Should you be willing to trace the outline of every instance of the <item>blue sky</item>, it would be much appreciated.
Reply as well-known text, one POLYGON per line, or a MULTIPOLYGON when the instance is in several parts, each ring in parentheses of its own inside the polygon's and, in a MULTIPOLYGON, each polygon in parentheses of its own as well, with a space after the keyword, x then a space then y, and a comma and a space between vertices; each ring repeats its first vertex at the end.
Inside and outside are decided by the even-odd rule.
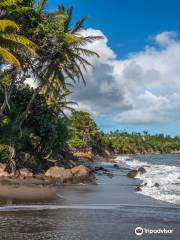
MULTIPOLYGON (((62 3, 68 6, 74 5, 74 21, 78 20, 81 16, 87 15, 89 17, 85 28, 91 28, 102 33, 106 37, 107 41, 102 44, 102 49, 107 50, 109 55, 100 62, 94 62, 98 66, 96 71, 87 75, 87 79, 93 76, 102 85, 99 93, 101 98, 102 88, 112 102, 111 106, 115 106, 115 101, 119 103, 119 112, 117 106, 112 109, 112 114, 106 114, 110 107, 105 111, 105 104, 94 110, 93 106, 99 103, 95 103, 89 98, 84 97, 86 92, 80 92, 75 95, 75 99, 79 100, 81 106, 88 107, 96 119, 100 127, 107 131, 115 129, 126 129, 130 131, 140 131, 147 130, 152 133, 159 132, 175 135, 180 135, 179 116, 180 118, 179 108, 174 101, 179 99, 180 87, 178 81, 180 81, 180 73, 172 59, 180 60, 175 54, 174 48, 180 49, 179 43, 180 21, 179 8, 180 10, 180 1, 178 0, 117 0, 66 0, 62 1, 56 0, 50 0, 47 6, 48 11, 54 10, 58 4, 62 3), (106 65, 113 73, 111 74, 102 72, 106 83, 108 78, 111 83, 110 88, 118 90, 116 94, 117 98, 113 100, 114 96, 107 90, 99 78, 100 72, 106 65), (162 66, 166 57, 170 59, 168 65, 162 66), (159 64, 159 70, 153 63, 159 64), (142 84, 142 89, 136 88, 142 84), (112 82, 109 75, 113 75, 112 82), (158 106, 152 109, 153 104, 158 106), (173 111, 167 106, 172 106, 173 111), (168 73, 164 70, 169 68, 168 73), (145 106, 141 105, 144 100, 145 106), (168 82, 167 75, 169 78, 169 84, 168 82), (100 111, 103 107, 104 111, 100 111), (137 117, 134 117, 135 113, 137 117)), ((89 85, 92 92, 92 99, 94 91, 90 84, 94 84, 90 81, 89 85)))
POLYGON ((180 31, 180 16, 179 12, 180 6, 180 0, 110 0, 66 0, 62 1, 58 0, 50 0, 47 9, 51 10, 55 9, 57 5, 62 3, 66 6, 74 6, 74 20, 78 20, 81 16, 87 15, 88 19, 86 27, 92 27, 96 29, 101 29, 106 36, 107 36, 109 40, 109 44, 118 55, 120 57, 125 57, 130 52, 141 50, 148 41, 149 41, 148 36, 157 34, 157 33, 165 31, 173 31, 171 30, 180 31))

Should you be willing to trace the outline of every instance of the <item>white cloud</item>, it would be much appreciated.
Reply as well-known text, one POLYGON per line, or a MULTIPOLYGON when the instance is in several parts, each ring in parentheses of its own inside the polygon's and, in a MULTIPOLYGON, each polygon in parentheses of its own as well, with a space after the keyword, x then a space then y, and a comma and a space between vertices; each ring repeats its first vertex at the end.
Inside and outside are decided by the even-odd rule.
MULTIPOLYGON (((73 97, 79 104, 79 108, 85 110, 89 111, 97 116, 102 116, 110 118, 115 121, 123 123, 153 123, 178 121, 180 117, 180 112, 179 108, 180 100, 180 41, 174 39, 178 35, 174 32, 164 32, 159 34, 155 37, 155 41, 160 44, 164 48, 157 48, 153 46, 146 46, 143 51, 131 54, 127 59, 120 60, 108 45, 108 41, 107 38, 92 44, 91 48, 100 54, 100 59, 92 59, 95 68, 90 70, 85 76, 88 85, 85 87, 81 84, 76 85, 73 97)), ((82 34, 93 35, 104 35, 100 30, 88 29, 82 34)))
POLYGON ((168 46, 176 41, 174 40, 177 36, 177 33, 174 31, 165 31, 167 32, 163 32, 157 35, 156 34, 155 40, 160 46, 164 47, 168 46))

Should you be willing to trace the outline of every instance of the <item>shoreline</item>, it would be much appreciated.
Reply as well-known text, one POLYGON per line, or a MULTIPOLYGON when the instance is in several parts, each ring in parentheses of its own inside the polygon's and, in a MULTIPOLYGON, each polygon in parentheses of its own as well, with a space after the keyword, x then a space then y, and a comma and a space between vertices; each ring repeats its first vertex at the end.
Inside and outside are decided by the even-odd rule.
MULTIPOLYGON (((48 177, 44 174, 24 177, 23 178, 19 177, 8 176, 0 177, 0 203, 19 202, 23 201, 28 202, 33 202, 55 200, 57 199, 57 193, 60 192, 61 188, 65 187, 74 186, 81 184, 85 184, 86 186, 95 185, 97 184, 97 179, 106 176, 112 178, 114 177, 113 173, 112 173, 115 169, 119 171, 119 175, 124 171, 123 167, 119 167, 115 159, 118 156, 122 156, 143 155, 141 154, 123 154, 119 155, 115 154, 107 157, 96 158, 92 161, 83 160, 79 161, 77 166, 83 166, 88 169, 90 169, 90 175, 89 175, 67 180, 63 182, 62 179, 58 178, 48 177), (112 165, 110 171, 106 169, 109 168, 104 163, 111 163, 112 165)), ((141 188, 141 184, 136 184, 134 190, 136 192, 141 188)), ((137 181, 130 178, 131 184, 133 184, 137 181)), ((129 176, 127 173, 132 171, 126 169, 128 171, 125 175, 129 176)), ((70 169, 64 169, 69 170, 70 169)))

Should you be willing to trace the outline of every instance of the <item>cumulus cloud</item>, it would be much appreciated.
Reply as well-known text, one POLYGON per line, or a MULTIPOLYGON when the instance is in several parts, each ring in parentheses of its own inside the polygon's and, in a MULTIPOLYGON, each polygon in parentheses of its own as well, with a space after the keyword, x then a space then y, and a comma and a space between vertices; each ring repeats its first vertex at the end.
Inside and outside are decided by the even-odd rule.
POLYGON ((155 40, 160 46, 165 47, 175 42, 175 40, 174 40, 177 36, 177 32, 173 31, 165 31, 167 32, 163 32, 155 36, 155 40))
POLYGON ((180 61, 180 41, 177 40, 177 32, 163 32, 154 37, 154 45, 145 47, 142 51, 130 54, 127 59, 118 59, 116 55, 108 45, 108 40, 104 34, 99 30, 92 29, 88 29, 81 32, 85 35, 100 35, 104 36, 104 40, 96 42, 89 46, 88 47, 96 51, 101 57, 98 59, 93 57, 92 62, 95 68, 88 71, 85 75, 87 86, 85 87, 80 83, 76 85, 73 91, 73 100, 77 101, 79 105, 79 109, 88 111, 98 117, 106 117, 114 121, 122 123, 130 123, 135 124, 140 123, 144 124, 149 123, 160 123, 178 121, 180 117, 179 103, 180 101, 180 69, 179 65, 180 61), (161 48, 157 47, 157 42, 161 48))

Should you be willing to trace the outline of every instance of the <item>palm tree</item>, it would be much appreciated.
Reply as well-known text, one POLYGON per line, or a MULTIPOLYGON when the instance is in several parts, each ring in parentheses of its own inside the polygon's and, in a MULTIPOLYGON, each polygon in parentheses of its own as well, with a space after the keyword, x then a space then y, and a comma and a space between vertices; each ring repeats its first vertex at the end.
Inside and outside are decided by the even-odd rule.
POLYGON ((35 53, 35 44, 31 41, 25 37, 17 33, 19 27, 14 21, 7 19, 3 19, 1 20, 0 21, 0 55, 3 60, 7 63, 9 63, 16 66, 16 67, 20 67, 21 66, 20 61, 17 56, 17 54, 18 50, 23 49, 30 52, 31 53, 35 53))
POLYGON ((3 63, 11 64, 14 67, 9 71, 12 72, 16 72, 16 74, 13 74, 14 78, 10 72, 12 83, 8 90, 5 86, 4 88, 4 92, 5 98, 3 103, 1 107, 0 108, 0 115, 2 115, 7 105, 9 108, 9 106, 8 102, 12 93, 15 84, 17 73, 17 69, 19 68, 20 69, 25 56, 30 54, 34 54, 36 49, 36 45, 30 40, 21 34, 19 32, 20 28, 18 24, 14 21, 10 19, 7 15, 8 10, 15 6, 17 7, 18 3, 22 2, 22 0, 1 0, 0 3, 0 13, 1 17, 0 22, 0 66, 1 68, 3 63))
POLYGON ((85 81, 83 71, 87 71, 87 66, 92 66, 92 65, 87 58, 95 56, 98 57, 98 54, 95 52, 85 48, 86 45, 102 38, 101 36, 87 36, 85 37, 80 34, 80 30, 83 29, 83 25, 87 17, 83 17, 80 21, 77 22, 73 28, 70 28, 71 21, 73 9, 71 8, 65 9, 63 5, 58 7, 58 11, 54 13, 46 15, 44 19, 44 23, 40 24, 40 29, 44 34, 44 38, 40 39, 39 46, 44 46, 39 49, 39 53, 38 58, 36 58, 34 62, 31 62, 31 67, 35 77, 38 82, 38 87, 34 93, 27 107, 26 112, 26 117, 30 109, 31 105, 34 100, 36 96, 41 90, 44 86, 48 87, 48 91, 55 91, 61 93, 62 88, 67 88, 67 80, 71 79, 74 83, 82 79, 85 84, 85 81), (54 86, 54 82, 58 82, 55 88, 54 86))
POLYGON ((23 0, 1 0, 0 4, 0 8, 6 8, 14 5, 22 1, 23 0))

